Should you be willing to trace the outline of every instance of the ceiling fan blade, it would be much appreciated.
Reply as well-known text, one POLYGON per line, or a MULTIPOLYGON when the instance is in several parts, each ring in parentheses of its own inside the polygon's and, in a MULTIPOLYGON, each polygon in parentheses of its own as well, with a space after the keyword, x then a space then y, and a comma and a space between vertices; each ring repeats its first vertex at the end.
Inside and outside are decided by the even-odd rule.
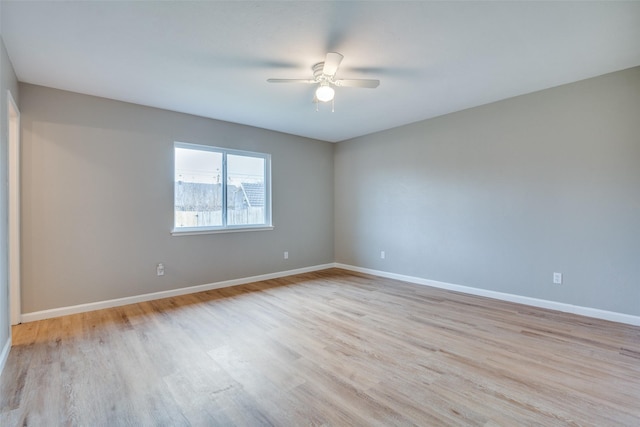
POLYGON ((317 83, 315 80, 311 79, 267 79, 267 82, 272 83, 296 83, 313 84, 317 83))
POLYGON ((330 76, 334 76, 337 71, 340 64, 344 56, 335 52, 328 52, 324 61, 323 74, 330 76))
POLYGON ((334 81, 335 85, 341 87, 349 87, 370 88, 375 88, 379 86, 380 82, 379 80, 367 79, 342 79, 334 81))

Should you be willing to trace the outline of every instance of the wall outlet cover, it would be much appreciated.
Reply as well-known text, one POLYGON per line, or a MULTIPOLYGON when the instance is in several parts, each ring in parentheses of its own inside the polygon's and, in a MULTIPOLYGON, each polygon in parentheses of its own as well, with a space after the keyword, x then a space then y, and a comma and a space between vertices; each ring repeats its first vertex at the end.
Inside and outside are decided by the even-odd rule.
POLYGON ((553 283, 556 284, 562 284, 562 273, 558 273, 556 272, 554 273, 553 274, 553 283))

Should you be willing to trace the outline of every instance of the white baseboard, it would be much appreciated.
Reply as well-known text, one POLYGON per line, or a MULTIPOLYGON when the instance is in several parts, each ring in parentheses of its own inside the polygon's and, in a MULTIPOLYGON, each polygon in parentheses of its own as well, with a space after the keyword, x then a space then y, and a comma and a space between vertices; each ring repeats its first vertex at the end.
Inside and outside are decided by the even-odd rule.
POLYGON ((640 326, 640 316, 637 316, 580 306, 506 293, 447 283, 410 276, 403 275, 338 263, 334 263, 335 267, 347 270, 369 274, 402 281, 470 294, 480 296, 537 307, 548 309, 616 322, 628 324, 636 326, 640 326))
POLYGON ((23 323, 92 311, 159 299, 216 289, 283 277, 326 269, 334 267, 333 263, 285 271, 218 282, 194 286, 127 297, 71 306, 57 308, 21 314, 21 322, 23 323))
MULTIPOLYGON (((320 265, 285 271, 182 288, 116 299, 27 313, 22 314, 21 319, 23 323, 119 306, 216 289, 283 277, 326 269, 334 267, 427 286, 454 291, 558 311, 638 326, 640 326, 640 316, 637 316, 540 299, 437 281, 338 263, 320 265)), ((9 347, 5 346, 0 363, 4 363, 7 356, 9 347)))
POLYGON ((11 347, 11 336, 9 336, 3 347, 2 351, 0 354, 0 375, 1 375, 5 366, 6 362, 8 358, 11 347))

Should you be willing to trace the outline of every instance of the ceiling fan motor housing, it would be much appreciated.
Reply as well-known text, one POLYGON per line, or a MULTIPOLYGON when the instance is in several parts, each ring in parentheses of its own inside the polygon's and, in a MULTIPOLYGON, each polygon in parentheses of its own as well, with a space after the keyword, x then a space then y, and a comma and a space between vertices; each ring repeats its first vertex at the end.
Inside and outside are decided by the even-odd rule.
POLYGON ((329 80, 331 76, 328 76, 323 73, 324 66, 324 62, 320 62, 312 66, 313 73, 314 77, 315 80, 319 82, 329 80))

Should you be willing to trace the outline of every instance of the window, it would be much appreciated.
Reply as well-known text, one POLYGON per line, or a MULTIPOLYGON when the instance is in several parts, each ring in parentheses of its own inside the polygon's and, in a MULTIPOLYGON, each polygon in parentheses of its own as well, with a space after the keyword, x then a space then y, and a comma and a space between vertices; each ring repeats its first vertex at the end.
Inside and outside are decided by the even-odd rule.
POLYGON ((176 142, 174 146, 174 233, 191 233, 246 230, 271 228, 270 165, 270 155, 266 154, 176 142))

